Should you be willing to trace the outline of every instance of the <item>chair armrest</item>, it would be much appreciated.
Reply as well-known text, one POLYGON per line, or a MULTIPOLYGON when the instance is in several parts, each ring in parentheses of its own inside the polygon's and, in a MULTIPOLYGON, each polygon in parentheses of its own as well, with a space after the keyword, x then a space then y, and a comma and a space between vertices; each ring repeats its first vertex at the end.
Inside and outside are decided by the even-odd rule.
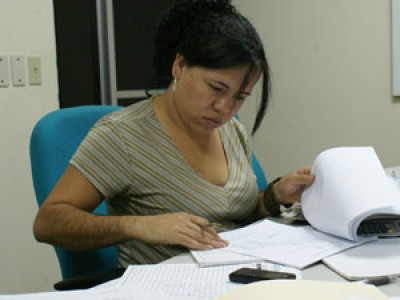
POLYGON ((124 268, 114 268, 108 271, 107 271, 84 275, 79 276, 62 280, 54 284, 54 289, 61 291, 79 289, 85 289, 90 288, 108 281, 121 277, 126 269, 124 268))

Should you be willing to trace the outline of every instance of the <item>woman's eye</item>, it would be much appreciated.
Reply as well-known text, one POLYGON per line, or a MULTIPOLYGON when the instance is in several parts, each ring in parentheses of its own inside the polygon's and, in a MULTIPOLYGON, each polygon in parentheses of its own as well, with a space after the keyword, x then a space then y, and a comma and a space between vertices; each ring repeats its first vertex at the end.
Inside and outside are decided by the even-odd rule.
POLYGON ((243 101, 247 98, 244 96, 237 96, 236 95, 235 100, 239 101, 243 101))
POLYGON ((223 88, 213 85, 210 84, 209 86, 215 91, 218 92, 222 92, 223 90, 223 88))

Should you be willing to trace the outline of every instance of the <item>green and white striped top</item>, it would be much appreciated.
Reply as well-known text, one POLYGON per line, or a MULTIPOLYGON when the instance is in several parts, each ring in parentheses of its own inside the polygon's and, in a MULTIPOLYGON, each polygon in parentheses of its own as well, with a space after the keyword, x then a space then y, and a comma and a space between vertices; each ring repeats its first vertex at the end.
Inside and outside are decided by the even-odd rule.
MULTIPOLYGON (((224 148, 228 159, 229 177, 225 186, 214 185, 203 178, 188 164, 165 132, 156 118, 151 98, 105 116, 90 131, 71 160, 71 164, 80 170, 87 179, 95 185, 105 198, 110 215, 153 215, 183 211, 206 218, 211 222, 219 222, 223 228, 232 229, 241 226, 241 222, 253 212, 257 204, 258 192, 255 176, 251 167, 251 154, 246 133, 242 125, 236 120, 232 120, 219 129, 224 148)), ((132 240, 118 246, 120 265, 157 263, 188 250, 179 246, 155 246, 132 240)))

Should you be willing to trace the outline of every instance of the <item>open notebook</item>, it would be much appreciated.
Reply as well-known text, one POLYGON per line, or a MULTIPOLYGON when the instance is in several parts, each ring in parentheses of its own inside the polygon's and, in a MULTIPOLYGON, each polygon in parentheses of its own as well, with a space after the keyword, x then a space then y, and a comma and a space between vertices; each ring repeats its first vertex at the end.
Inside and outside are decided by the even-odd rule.
POLYGON ((386 174, 373 147, 343 147, 326 150, 318 155, 312 167, 314 173, 316 177, 314 183, 302 193, 302 208, 304 216, 311 225, 321 231, 351 240, 356 241, 375 236, 400 236, 400 190, 394 180, 386 174))
POLYGON ((369 278, 377 278, 383 276, 400 276, 400 239, 381 239, 372 241, 328 257, 323 258, 322 262, 340 275, 350 280, 359 280, 369 278))

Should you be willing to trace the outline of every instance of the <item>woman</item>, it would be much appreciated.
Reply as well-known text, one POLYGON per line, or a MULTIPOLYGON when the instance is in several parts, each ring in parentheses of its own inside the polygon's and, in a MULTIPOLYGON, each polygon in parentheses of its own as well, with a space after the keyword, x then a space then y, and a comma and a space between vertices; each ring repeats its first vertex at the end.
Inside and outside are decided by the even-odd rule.
POLYGON ((220 238, 208 222, 217 222, 225 229, 232 229, 262 217, 279 214, 279 205, 297 202, 302 189, 313 180, 308 168, 298 170, 272 183, 265 192, 258 191, 251 165, 251 154, 246 133, 242 125, 233 118, 252 91, 257 81, 262 79, 262 92, 261 101, 253 129, 253 135, 259 127, 266 111, 269 79, 268 66, 262 43, 254 27, 226 0, 177 0, 161 24, 156 39, 155 63, 160 82, 167 84, 166 90, 158 95, 106 116, 95 125, 76 152, 65 172, 38 212, 34 226, 34 232, 37 240, 72 249, 87 249, 118 244, 120 266, 136 263, 157 263, 189 249, 205 249, 225 247, 227 242, 220 238), (105 198, 111 216, 97 216, 90 213, 105 198))

